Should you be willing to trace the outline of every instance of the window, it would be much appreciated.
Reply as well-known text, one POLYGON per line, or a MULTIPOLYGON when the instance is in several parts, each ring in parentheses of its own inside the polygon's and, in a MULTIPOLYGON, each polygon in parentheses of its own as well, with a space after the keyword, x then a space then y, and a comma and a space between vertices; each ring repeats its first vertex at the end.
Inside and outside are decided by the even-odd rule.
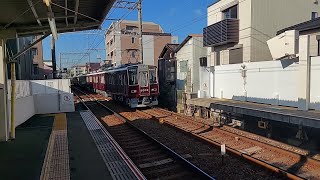
POLYGON ((148 82, 149 78, 148 77, 148 72, 146 71, 141 71, 143 72, 139 72, 139 83, 141 87, 147 87, 149 83, 148 82))
POLYGON ((131 41, 132 44, 135 43, 135 38, 133 37, 132 36, 131 41))
POLYGON ((237 19, 238 17, 238 5, 234 5, 236 6, 233 6, 227 9, 222 12, 224 16, 224 19, 231 19, 229 18, 233 19, 237 19))
POLYGON ((129 81, 129 85, 136 85, 138 84, 137 71, 137 67, 132 67, 134 68, 130 68, 128 69, 129 81))
POLYGON ((131 31, 138 29, 138 27, 136 26, 126 26, 126 30, 131 31))
POLYGON ((32 58, 33 57, 35 56, 38 55, 38 49, 37 48, 32 48, 31 51, 32 58))
POLYGON ((311 19, 315 19, 318 18, 318 12, 312 12, 312 14, 311 19))
POLYGON ((33 64, 33 71, 34 75, 38 75, 39 73, 39 69, 38 64, 33 64))
POLYGON ((149 71, 150 77, 149 75, 150 79, 150 84, 156 84, 157 82, 157 78, 156 69, 150 69, 149 71))
POLYGON ((180 66, 180 72, 188 72, 188 62, 186 59, 185 61, 181 61, 179 62, 180 66))

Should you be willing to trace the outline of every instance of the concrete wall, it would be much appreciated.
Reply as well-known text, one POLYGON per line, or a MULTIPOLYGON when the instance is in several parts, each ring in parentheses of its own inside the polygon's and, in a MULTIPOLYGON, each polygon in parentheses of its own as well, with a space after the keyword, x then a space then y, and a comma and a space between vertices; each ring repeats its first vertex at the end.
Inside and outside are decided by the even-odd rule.
POLYGON ((310 92, 310 106, 313 110, 314 109, 320 110, 320 73, 320 56, 316 57, 312 57, 311 60, 311 80, 310 85, 311 83, 310 92))
POLYGON ((320 15, 320 4, 314 4, 314 0, 264 0, 246 0, 242 1, 232 0, 221 0, 208 8, 208 25, 210 25, 223 20, 223 15, 221 11, 238 3, 239 4, 238 8, 239 28, 239 44, 243 44, 243 61, 248 62, 267 61, 272 59, 266 41, 270 39, 276 35, 276 32, 282 29, 311 19, 311 12, 318 12, 320 15))
MULTIPOLYGON (((66 79, 61 79, 57 80, 45 80, 23 81, 16 81, 16 90, 15 122, 15 126, 20 125, 31 117, 36 114, 58 113, 61 112, 70 112, 74 111, 74 102, 70 87, 70 80, 66 79)), ((10 95, 11 89, 9 88, 8 104, 9 110, 8 109, 10 119, 11 96, 10 95)), ((8 80, 8 87, 11 87, 11 82, 8 80)))
MULTIPOLYGON (((259 62, 245 63, 247 71, 246 73, 246 77, 243 77, 241 64, 223 65, 215 67, 214 81, 211 78, 210 81, 214 83, 214 97, 238 100, 261 103, 287 106, 298 107, 299 90, 300 86, 299 76, 299 62, 292 60, 283 60, 281 61, 271 61, 259 62)), ((312 64, 311 79, 311 99, 310 108, 320 110, 320 57, 313 57, 311 60, 312 64)))
POLYGON ((7 110, 6 106, 7 102, 6 95, 6 77, 6 70, 7 68, 5 63, 5 59, 4 54, 5 56, 4 46, 4 42, 0 37, 0 141, 6 141, 8 138, 8 133, 7 129, 8 125, 7 110))
MULTIPOLYGON (((143 35, 143 56, 144 64, 150 65, 154 65, 154 58, 155 60, 154 54, 155 46, 154 41, 156 37, 157 39, 157 37, 150 35, 143 35)), ((137 40, 139 40, 138 38, 137 40)))
MULTIPOLYGON (((34 108, 35 103, 34 98, 33 96, 25 96, 27 97, 17 98, 15 104, 16 104, 15 109, 15 127, 16 127, 23 123, 34 115, 36 114, 35 107, 34 108)), ((11 101, 8 101, 8 105, 9 119, 11 118, 11 101)), ((11 125, 11 121, 9 121, 9 128, 11 125)))
POLYGON ((313 56, 318 56, 318 50, 319 48, 318 43, 317 36, 320 36, 320 28, 316 29, 308 31, 307 31, 300 33, 300 37, 302 35, 310 35, 310 56, 315 57, 313 56))
POLYGON ((210 68, 206 67, 200 67, 199 72, 199 77, 200 77, 199 81, 200 89, 199 87, 198 97, 201 98, 209 98, 210 96, 210 77, 211 71, 210 73, 210 68))

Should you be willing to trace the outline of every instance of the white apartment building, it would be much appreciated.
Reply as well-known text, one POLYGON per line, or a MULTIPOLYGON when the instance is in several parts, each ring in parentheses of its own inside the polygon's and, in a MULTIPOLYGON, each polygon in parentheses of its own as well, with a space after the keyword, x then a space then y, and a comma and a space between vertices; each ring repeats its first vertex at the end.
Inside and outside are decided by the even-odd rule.
POLYGON ((320 12, 320 5, 318 0, 220 0, 208 7, 208 27, 204 28, 204 45, 210 48, 208 53, 211 55, 211 65, 236 64, 246 62, 256 62, 272 60, 272 58, 266 41, 274 37, 279 30, 317 17, 320 12))

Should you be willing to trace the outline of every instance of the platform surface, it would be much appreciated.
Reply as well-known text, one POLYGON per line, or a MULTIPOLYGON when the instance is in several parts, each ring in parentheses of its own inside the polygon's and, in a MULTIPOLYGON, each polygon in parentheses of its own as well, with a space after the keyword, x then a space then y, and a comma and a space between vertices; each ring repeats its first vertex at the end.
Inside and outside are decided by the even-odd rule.
MULTIPOLYGON (((35 115, 27 121, 16 128, 16 139, 12 141, 0 143, 0 169, 1 179, 20 180, 20 179, 27 180, 43 179, 43 170, 46 166, 50 166, 50 163, 46 163, 50 154, 56 167, 58 161, 57 157, 63 158, 64 166, 59 165, 59 173, 68 179, 84 180, 91 179, 114 179, 115 172, 110 172, 92 136, 79 112, 65 114, 66 123, 55 121, 55 115, 35 115), (65 129, 67 133, 66 136, 66 140, 61 141, 61 138, 58 138, 55 143, 50 142, 55 134, 61 135, 61 130, 65 129), (58 143, 58 157, 53 147, 57 145, 58 143), (61 147, 67 150, 61 157, 61 147), (53 150, 49 154, 50 146, 53 150), (69 159, 65 160, 66 156, 69 159)), ((57 179, 58 177, 48 179, 57 179)), ((118 162, 122 160, 117 159, 118 162)), ((129 179, 135 179, 130 177, 129 179)), ((47 177, 52 177, 51 175, 47 177)))
POLYGON ((7 142, 0 142, 0 169, 1 179, 7 179, 13 180, 17 179, 31 180, 40 179, 40 176, 44 158, 45 156, 48 142, 51 132, 54 119, 54 116, 34 116, 26 122, 22 124, 16 128, 16 140, 7 142))
POLYGON ((212 98, 197 98, 195 99, 191 99, 187 100, 187 105, 193 105, 197 106, 210 108, 214 109, 218 109, 230 112, 237 113, 245 114, 258 117, 284 122, 300 125, 301 124, 306 126, 320 128, 320 111, 313 110, 305 111, 301 111, 296 108, 292 107, 278 106, 266 104, 261 104, 257 103, 240 101, 224 99, 212 98))

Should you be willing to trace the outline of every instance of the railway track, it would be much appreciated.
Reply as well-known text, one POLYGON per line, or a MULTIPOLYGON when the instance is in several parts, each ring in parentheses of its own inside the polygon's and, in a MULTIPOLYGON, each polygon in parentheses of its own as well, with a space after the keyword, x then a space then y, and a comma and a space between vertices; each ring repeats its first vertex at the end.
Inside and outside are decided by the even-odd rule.
MULTIPOLYGON (((190 156, 188 154, 180 155, 171 149, 150 136, 145 132, 131 124, 128 119, 118 114, 98 101, 97 99, 77 89, 73 89, 76 96, 77 101, 83 103, 101 122, 126 153, 145 176, 147 179, 215 179, 187 160, 190 156)), ((107 100, 109 99, 104 99, 100 97, 100 100, 107 100)))
POLYGON ((243 157, 251 161, 267 168, 278 173, 282 174, 291 179, 320 179, 320 161, 310 158, 306 156, 268 144, 260 142, 244 136, 227 131, 223 129, 210 127, 207 123, 195 122, 192 118, 181 115, 157 108, 152 109, 144 110, 143 112, 153 116, 164 123, 168 124, 188 133, 216 146, 220 147, 221 144, 226 144, 228 151, 232 153, 243 157))

